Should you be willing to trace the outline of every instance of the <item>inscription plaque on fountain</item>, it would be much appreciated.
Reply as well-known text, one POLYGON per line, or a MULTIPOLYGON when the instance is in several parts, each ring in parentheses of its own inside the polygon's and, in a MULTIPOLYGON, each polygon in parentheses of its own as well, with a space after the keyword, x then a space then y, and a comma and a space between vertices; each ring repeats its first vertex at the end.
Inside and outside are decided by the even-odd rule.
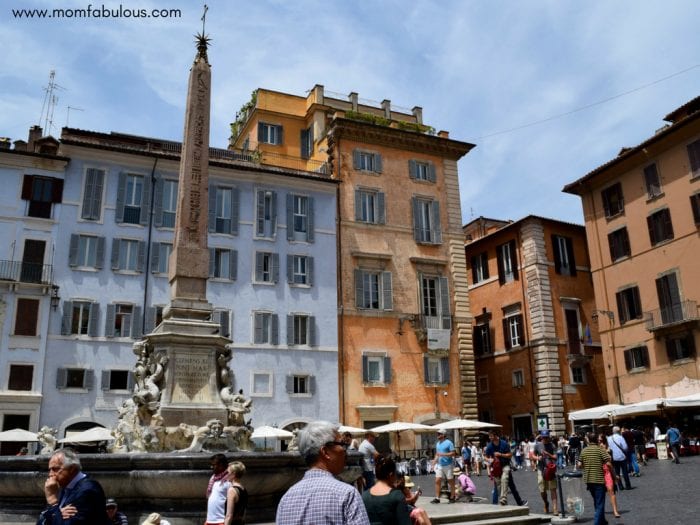
POLYGON ((173 371, 172 392, 170 399, 170 404, 187 404, 191 403, 202 404, 210 404, 215 402, 213 395, 217 392, 212 382, 212 375, 216 367, 213 355, 176 352, 172 364, 173 371))

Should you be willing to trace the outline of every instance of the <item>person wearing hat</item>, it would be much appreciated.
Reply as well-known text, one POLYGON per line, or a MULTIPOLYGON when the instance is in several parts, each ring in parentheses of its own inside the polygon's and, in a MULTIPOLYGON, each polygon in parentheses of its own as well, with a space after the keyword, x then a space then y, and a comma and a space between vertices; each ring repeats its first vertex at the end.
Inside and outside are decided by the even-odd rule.
POLYGON ((460 487, 460 498, 463 494, 465 496, 467 502, 472 502, 474 496, 476 492, 476 488, 474 483, 468 475, 466 470, 462 471, 458 466, 453 470, 456 477, 460 487))
POLYGON ((118 511, 118 506, 116 501, 112 498, 108 498, 106 501, 106 510, 110 525, 128 525, 128 520, 124 513, 118 511))
POLYGON ((146 520, 142 522, 142 525, 171 525, 168 521, 163 519, 159 513, 151 513, 146 520))
POLYGON ((455 503, 456 498, 454 472, 455 458, 457 452, 452 441, 447 438, 445 429, 438 429, 437 434, 438 441, 435 446, 436 451, 434 460, 435 482, 435 498, 430 502, 435 504, 440 503, 440 495, 442 480, 446 478, 450 493, 448 503, 455 503))
POLYGON ((548 463, 556 461, 556 452, 553 443, 551 442, 549 430, 542 430, 535 445, 534 451, 537 467, 537 479, 539 492, 544 503, 544 512, 548 515, 550 508, 548 498, 548 491, 550 495, 552 503, 552 510, 554 515, 558 514, 557 503, 557 484, 556 477, 551 480, 545 480, 544 473, 548 463))

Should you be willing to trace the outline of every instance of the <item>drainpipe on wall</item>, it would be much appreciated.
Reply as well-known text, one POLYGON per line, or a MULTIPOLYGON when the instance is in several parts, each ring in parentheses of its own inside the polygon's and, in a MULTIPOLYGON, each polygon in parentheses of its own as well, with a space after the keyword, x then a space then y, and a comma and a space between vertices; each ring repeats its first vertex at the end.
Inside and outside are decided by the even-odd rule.
POLYGON ((337 274, 338 332, 338 374, 339 396, 339 418, 342 423, 347 425, 345 410, 345 387, 344 383, 345 379, 344 366, 344 331, 343 320, 344 316, 343 297, 342 259, 341 254, 342 243, 341 236, 341 205, 340 201, 341 195, 340 189, 341 179, 341 166, 340 137, 337 137, 334 148, 337 153, 337 177, 339 182, 336 187, 336 267, 337 274))
POLYGON ((148 234, 146 246, 146 253, 144 273, 145 273, 144 282, 144 293, 142 313, 142 328, 145 334, 146 324, 146 316, 148 301, 148 287, 150 271, 151 249, 151 244, 153 225, 153 215, 155 196, 155 187, 156 181, 155 172, 158 159, 156 156, 151 173, 151 196, 149 206, 148 234))

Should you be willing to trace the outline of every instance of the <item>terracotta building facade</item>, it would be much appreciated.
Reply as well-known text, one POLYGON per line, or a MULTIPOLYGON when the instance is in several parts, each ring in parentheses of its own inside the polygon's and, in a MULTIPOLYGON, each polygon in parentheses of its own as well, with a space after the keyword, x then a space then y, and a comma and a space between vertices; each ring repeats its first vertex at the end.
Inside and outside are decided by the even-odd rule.
POLYGON ((595 307, 584 227, 532 215, 514 222, 479 217, 464 226, 470 302, 474 319, 472 328, 476 368, 479 418, 503 425, 503 433, 519 438, 526 437, 545 427, 559 434, 566 430, 566 412, 599 404, 605 397, 605 378, 597 329, 591 318, 595 307))
MULTIPOLYGON (((232 125, 231 148, 255 150, 265 164, 294 165, 305 163, 304 169, 324 171, 338 181, 338 258, 318 262, 338 269, 339 417, 344 424, 369 428, 397 420, 431 424, 461 416, 476 418, 476 392, 471 337, 471 323, 462 235, 457 163, 474 145, 450 139, 446 132, 437 132, 422 123, 422 108, 407 110, 393 109, 389 100, 376 104, 362 102, 356 93, 343 97, 325 92, 318 84, 304 97, 258 89, 232 125)), ((428 438, 408 436, 399 443, 394 436, 383 445, 404 449, 430 445, 428 438)))
POLYGON ((700 96, 670 113, 663 119, 668 123, 651 137, 635 147, 622 149, 617 157, 565 187, 563 191, 581 196, 596 300, 604 349, 605 370, 609 402, 626 404, 661 397, 677 397, 700 392, 700 366, 696 351, 700 343, 700 316, 698 310, 700 295, 700 114, 700 96))

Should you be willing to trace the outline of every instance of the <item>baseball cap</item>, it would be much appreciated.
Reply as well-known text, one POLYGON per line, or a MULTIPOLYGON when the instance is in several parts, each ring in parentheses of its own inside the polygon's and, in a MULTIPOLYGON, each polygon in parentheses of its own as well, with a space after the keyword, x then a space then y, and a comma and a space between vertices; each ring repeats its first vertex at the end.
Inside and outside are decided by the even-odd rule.
POLYGON ((415 485, 415 483, 411 480, 410 476, 407 475, 405 476, 404 477, 405 482, 404 486, 410 488, 414 487, 415 485))
POLYGON ((550 437, 550 431, 546 429, 542 429, 544 430, 541 430, 540 435, 542 437, 550 437))
POLYGON ((440 428, 435 432, 439 435, 446 435, 446 430, 444 428, 440 428))
POLYGON ((115 507, 117 506, 117 502, 112 498, 108 498, 106 501, 106 507, 115 507))

